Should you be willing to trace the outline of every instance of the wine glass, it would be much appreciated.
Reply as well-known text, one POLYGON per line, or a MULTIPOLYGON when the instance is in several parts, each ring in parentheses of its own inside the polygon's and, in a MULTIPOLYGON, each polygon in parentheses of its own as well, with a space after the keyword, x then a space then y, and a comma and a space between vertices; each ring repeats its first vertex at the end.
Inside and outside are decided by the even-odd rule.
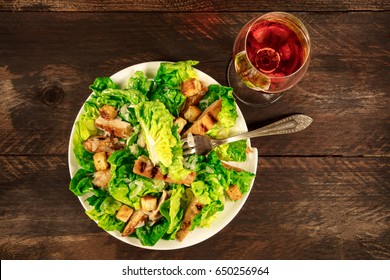
POLYGON ((233 49, 233 57, 229 65, 227 75, 229 86, 233 88, 235 96, 241 101, 246 104, 258 107, 266 106, 276 101, 289 89, 299 82, 308 68, 311 52, 309 35, 303 23, 297 18, 289 13, 281 12, 270 12, 252 20, 245 25, 236 37, 233 49))

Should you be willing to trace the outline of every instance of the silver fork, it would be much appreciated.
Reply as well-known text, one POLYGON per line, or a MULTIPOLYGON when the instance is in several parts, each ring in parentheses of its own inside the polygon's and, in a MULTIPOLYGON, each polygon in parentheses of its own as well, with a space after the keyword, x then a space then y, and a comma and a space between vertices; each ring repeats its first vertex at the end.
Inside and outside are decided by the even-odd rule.
POLYGON ((285 118, 264 127, 258 129, 233 136, 228 138, 222 139, 212 139, 207 136, 197 135, 190 135, 186 138, 182 140, 183 146, 183 156, 188 157, 194 154, 201 155, 205 155, 213 149, 218 146, 223 144, 245 139, 266 136, 274 135, 287 134, 298 132, 303 130, 309 126, 312 123, 313 119, 308 116, 301 114, 297 114, 285 118))

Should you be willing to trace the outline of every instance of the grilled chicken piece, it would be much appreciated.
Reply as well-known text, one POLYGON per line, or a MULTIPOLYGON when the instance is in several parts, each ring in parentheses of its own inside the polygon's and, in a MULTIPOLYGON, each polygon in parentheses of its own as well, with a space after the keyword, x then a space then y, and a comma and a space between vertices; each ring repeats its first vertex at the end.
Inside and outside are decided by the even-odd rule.
POLYGON ((95 169, 98 171, 102 171, 109 168, 109 164, 107 161, 107 157, 106 152, 99 152, 95 154, 94 155, 93 157, 95 169))
POLYGON ((190 230, 192 219, 198 214, 199 214, 203 207, 203 205, 195 198, 193 198, 188 206, 184 216, 183 222, 182 222, 181 226, 176 235, 177 238, 181 241, 187 236, 190 230))
POLYGON ((117 110, 113 106, 109 105, 105 105, 101 107, 99 111, 100 112, 100 116, 106 120, 114 120, 116 118, 117 114, 117 110))
POLYGON ((133 172, 137 174, 148 178, 152 178, 164 181, 169 183, 182 184, 189 186, 194 180, 196 176, 196 172, 191 172, 188 176, 178 181, 173 179, 166 174, 162 173, 158 166, 154 166, 150 159, 145 156, 140 156, 135 162, 133 169, 133 172))
POLYGON ((133 233, 138 225, 145 221, 146 217, 147 217, 143 210, 136 210, 131 216, 129 221, 125 227, 122 233, 122 237, 128 236, 129 235, 133 233))
POLYGON ((147 212, 150 211, 156 210, 157 208, 157 197, 152 196, 148 195, 146 196, 141 197, 141 209, 147 212))
POLYGON ((121 138, 129 138, 131 134, 133 131, 133 129, 130 124, 118 118, 117 118, 113 120, 107 120, 100 116, 95 120, 95 125, 99 128, 111 134, 121 138))
POLYGON ((123 144, 119 141, 119 139, 114 137, 112 138, 105 137, 101 136, 93 136, 83 142, 83 145, 85 149, 89 152, 94 153, 104 152, 111 153, 116 150, 122 149, 123 148, 123 144))
POLYGON ((219 99, 209 106, 199 117, 193 124, 183 135, 183 137, 187 137, 188 133, 190 133, 200 135, 205 135, 209 129, 210 130, 218 121, 218 115, 221 110, 222 106, 222 99, 219 99))
POLYGON ((123 204, 119 210, 116 215, 116 219, 117 218, 121 221, 125 223, 127 222, 133 213, 134 212, 133 208, 130 207, 124 204, 123 204))
POLYGON ((204 94, 208 89, 202 82, 195 78, 192 78, 192 79, 184 81, 181 85, 181 90, 184 96, 188 97, 200 94, 204 94))
POLYGON ((111 174, 109 169, 105 169, 107 170, 99 171, 95 172, 93 181, 91 182, 96 186, 104 189, 108 187, 109 182, 111 178, 111 174))

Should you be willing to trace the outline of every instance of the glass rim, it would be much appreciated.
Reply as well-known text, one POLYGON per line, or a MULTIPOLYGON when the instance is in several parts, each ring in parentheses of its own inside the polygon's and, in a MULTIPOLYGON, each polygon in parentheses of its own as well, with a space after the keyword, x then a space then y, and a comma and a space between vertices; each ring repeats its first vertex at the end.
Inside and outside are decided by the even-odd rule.
POLYGON ((282 15, 284 16, 294 23, 299 28, 303 35, 308 45, 308 52, 301 66, 297 70, 290 74, 282 77, 278 77, 278 78, 282 78, 284 80, 291 77, 295 75, 299 72, 305 67, 308 62, 311 55, 311 42, 309 34, 305 26, 301 20, 295 16, 289 13, 285 12, 273 11, 275 12, 269 12, 251 20, 248 24, 249 26, 245 36, 245 55, 248 61, 254 70, 259 73, 267 77, 268 78, 274 78, 274 76, 271 76, 264 73, 258 70, 252 63, 248 56, 247 48, 247 44, 246 44, 249 32, 250 32, 254 24, 263 18, 272 15, 282 15))

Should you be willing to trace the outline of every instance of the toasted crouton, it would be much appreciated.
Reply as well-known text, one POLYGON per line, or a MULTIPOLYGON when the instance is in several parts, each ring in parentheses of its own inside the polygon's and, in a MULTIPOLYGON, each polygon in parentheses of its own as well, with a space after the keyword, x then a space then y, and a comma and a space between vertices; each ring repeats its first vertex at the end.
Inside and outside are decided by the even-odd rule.
POLYGON ((109 105, 105 105, 101 107, 99 111, 100 111, 100 113, 101 117, 107 120, 112 120, 116 118, 117 114, 117 110, 113 106, 109 105))
POLYGON ((119 210, 116 215, 116 218, 125 223, 127 222, 133 213, 134 212, 133 208, 130 207, 124 204, 123 204, 119 210))
POLYGON ((104 130, 112 135, 114 135, 121 138, 127 138, 132 134, 133 130, 130 124, 126 122, 119 119, 110 120, 106 120, 100 116, 95 120, 95 125, 99 128, 104 130))
POLYGON ((180 134, 183 129, 187 123, 187 121, 183 118, 179 117, 175 119, 174 124, 175 125, 179 126, 178 127, 178 133, 180 134))
POLYGON ((192 123, 202 114, 202 110, 201 110, 196 106, 191 105, 191 106, 187 107, 189 108, 184 112, 184 118, 188 121, 192 123))
POLYGON ((180 115, 183 116, 184 112, 187 111, 190 106, 198 106, 200 101, 204 96, 205 93, 201 93, 196 95, 187 97, 184 105, 180 112, 180 115))
POLYGON ((237 185, 234 185, 230 186, 228 190, 226 192, 230 199, 234 201, 237 200, 241 199, 242 198, 242 194, 240 190, 237 185))
POLYGON ((108 162, 107 161, 107 157, 105 152, 99 152, 95 154, 94 155, 93 157, 95 169, 98 171, 106 170, 109 166, 108 162))
POLYGON ((137 174, 148 178, 152 178, 164 181, 170 183, 181 184, 185 185, 190 186, 193 181, 194 181, 196 176, 196 172, 192 172, 184 178, 180 180, 175 180, 166 174, 163 174, 158 166, 154 166, 150 160, 150 159, 145 156, 140 156, 135 162, 133 169, 133 172, 137 174))
POLYGON ((179 230, 177 233, 176 237, 181 241, 187 236, 190 230, 191 224, 194 217, 198 214, 199 214, 203 207, 203 205, 194 197, 191 201, 187 208, 184 216, 183 221, 179 230))
POLYGON ((157 207, 157 197, 146 195, 148 196, 145 196, 141 197, 141 209, 147 212, 155 210, 157 207))
POLYGON ((124 229, 122 233, 122 238, 131 234, 135 231, 137 226, 145 220, 147 216, 146 215, 143 210, 137 210, 131 215, 130 219, 124 229))
POLYGON ((181 90, 184 96, 185 95, 187 97, 193 96, 199 94, 201 94, 207 91, 207 87, 204 86, 202 82, 201 82, 197 79, 194 78, 183 82, 181 85, 181 90))
POLYGON ((96 186, 102 188, 107 188, 110 180, 111 178, 111 174, 109 169, 105 169, 107 170, 99 171, 95 172, 93 181, 91 182, 96 186))
POLYGON ((183 135, 183 137, 187 137, 188 133, 196 134, 201 135, 205 135, 209 129, 210 130, 218 121, 218 115, 222 108, 222 99, 219 99, 209 106, 199 117, 193 124, 183 135))

